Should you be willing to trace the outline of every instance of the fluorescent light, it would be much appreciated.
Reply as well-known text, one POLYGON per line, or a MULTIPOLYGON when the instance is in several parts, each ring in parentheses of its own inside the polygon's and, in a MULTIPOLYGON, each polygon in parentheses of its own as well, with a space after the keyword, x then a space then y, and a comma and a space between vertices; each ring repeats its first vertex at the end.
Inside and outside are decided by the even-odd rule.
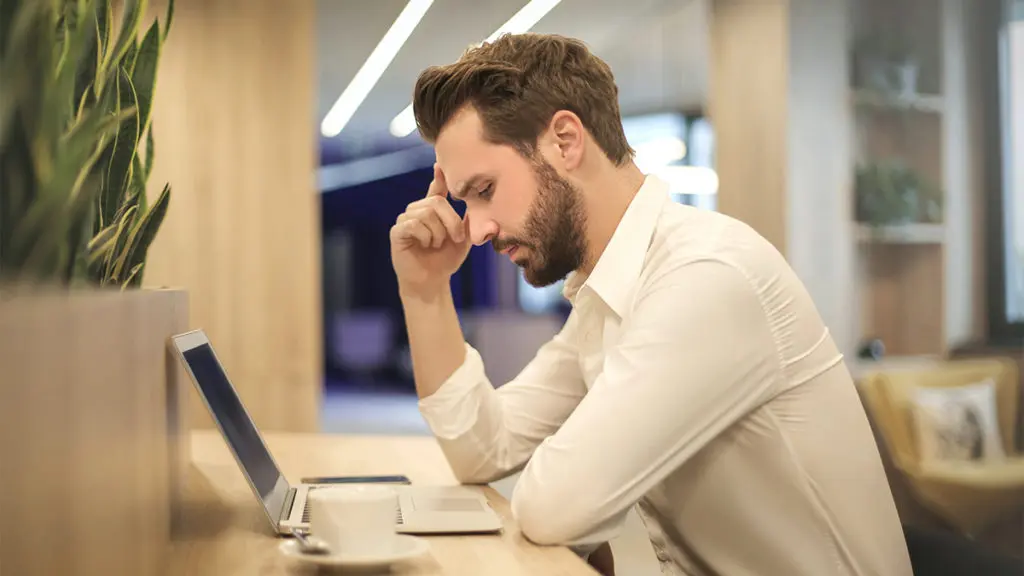
POLYGON ((708 167, 677 165, 670 165, 656 169, 650 172, 669 183, 670 193, 682 195, 713 195, 718 193, 719 179, 716 171, 708 167))
POLYGON ((560 3, 561 0, 532 0, 524 6, 510 19, 487 38, 484 42, 490 42, 495 40, 500 36, 506 33, 516 34, 525 32, 529 30, 556 6, 560 3))
POLYGON ((635 146, 635 154, 634 162, 641 171, 648 172, 671 164, 685 158, 687 150, 685 142, 680 138, 672 136, 653 139, 642 143, 635 146))
POLYGON ((434 0, 410 0, 405 7, 324 118, 321 125, 321 132, 326 137, 332 137, 339 134, 385 71, 432 4, 434 0))
MULTIPOLYGON (((507 33, 515 34, 527 32, 555 7, 559 4, 562 0, 531 0, 506 22, 492 33, 484 42, 492 42, 500 36, 507 33)), ((412 103, 405 108, 390 122, 389 130, 392 135, 399 138, 406 137, 416 130, 415 118, 412 103)))
POLYGON ((417 127, 412 104, 410 104, 389 123, 389 130, 392 135, 398 138, 403 138, 415 131, 417 127))

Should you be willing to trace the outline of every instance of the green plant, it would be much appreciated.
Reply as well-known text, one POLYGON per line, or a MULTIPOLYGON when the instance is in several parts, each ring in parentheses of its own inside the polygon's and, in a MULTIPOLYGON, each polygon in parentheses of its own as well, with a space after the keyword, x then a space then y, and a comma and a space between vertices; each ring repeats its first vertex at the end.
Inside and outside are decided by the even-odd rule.
POLYGON ((149 3, 145 0, 118 1, 120 16, 116 21, 110 0, 3 0, 0 4, 0 232, 0 281, 133 288, 141 284, 147 252, 164 218, 171 197, 169 184, 149 207, 145 192, 155 153, 151 115, 158 59, 173 15, 173 0, 169 2, 163 28, 155 20, 140 40, 138 33, 149 3))
POLYGON ((942 196, 939 190, 927 184, 915 172, 899 162, 890 161, 864 164, 857 166, 855 187, 856 211, 858 221, 878 226, 925 222, 934 223, 940 222, 942 218, 942 196))

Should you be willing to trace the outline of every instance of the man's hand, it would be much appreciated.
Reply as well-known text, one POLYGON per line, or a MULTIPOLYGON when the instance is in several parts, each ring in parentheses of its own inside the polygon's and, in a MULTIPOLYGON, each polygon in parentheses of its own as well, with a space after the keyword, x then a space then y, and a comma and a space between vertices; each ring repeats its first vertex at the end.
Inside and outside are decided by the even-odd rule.
POLYGON ((465 261, 471 245, 468 232, 468 222, 459 217, 448 200, 448 191, 444 176, 436 163, 433 180, 424 198, 411 203, 398 218, 390 233, 392 262, 398 282, 408 334, 417 394, 421 399, 432 395, 455 371, 465 360, 465 341, 451 295, 450 277, 465 261))
POLYGON ((405 212, 399 215, 390 233, 392 261, 399 283, 400 289, 421 292, 435 291, 448 285, 449 279, 465 261, 471 244, 468 238, 467 224, 456 212, 447 199, 448 191, 444 176, 439 167, 435 164, 434 177, 425 198, 409 204, 405 212))
POLYGON ((615 572, 613 554, 609 543, 605 542, 592 552, 588 558, 588 564, 604 576, 614 576, 615 572))

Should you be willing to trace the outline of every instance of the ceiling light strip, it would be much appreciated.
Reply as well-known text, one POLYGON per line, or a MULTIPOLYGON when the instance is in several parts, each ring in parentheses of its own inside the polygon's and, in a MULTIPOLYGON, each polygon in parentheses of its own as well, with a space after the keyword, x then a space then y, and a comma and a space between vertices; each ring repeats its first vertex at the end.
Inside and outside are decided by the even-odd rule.
MULTIPOLYGON (((506 22, 489 36, 484 42, 491 42, 506 33, 517 34, 527 32, 555 7, 559 4, 562 0, 531 0, 506 22)), ((390 122, 389 129, 392 135, 399 138, 406 137, 416 130, 416 125, 412 103, 405 108, 390 122)))
POLYGON ((344 128, 410 36, 432 4, 434 0, 410 0, 351 81, 333 105, 322 121, 321 132, 326 137, 336 137, 344 128))

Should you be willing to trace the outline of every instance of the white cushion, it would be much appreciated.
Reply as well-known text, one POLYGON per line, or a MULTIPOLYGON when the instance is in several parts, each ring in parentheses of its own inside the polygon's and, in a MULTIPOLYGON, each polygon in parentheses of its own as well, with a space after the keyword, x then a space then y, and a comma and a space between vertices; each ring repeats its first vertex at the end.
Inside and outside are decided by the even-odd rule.
POLYGON ((977 383, 956 387, 916 388, 911 398, 917 443, 922 461, 937 460, 967 460, 988 461, 1006 459, 998 424, 995 381, 988 379, 977 383))

